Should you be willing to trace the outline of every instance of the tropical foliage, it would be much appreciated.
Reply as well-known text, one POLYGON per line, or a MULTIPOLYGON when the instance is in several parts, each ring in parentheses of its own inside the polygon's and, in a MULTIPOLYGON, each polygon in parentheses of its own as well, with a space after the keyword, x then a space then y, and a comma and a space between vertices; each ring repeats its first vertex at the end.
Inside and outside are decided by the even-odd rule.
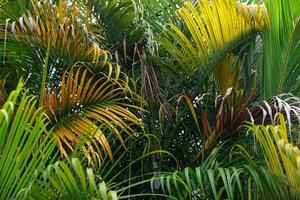
POLYGON ((31 184, 37 175, 37 173, 41 173, 44 167, 52 162, 55 157, 55 144, 46 128, 47 120, 45 115, 41 108, 37 110, 34 108, 37 101, 34 97, 27 95, 28 91, 22 91, 22 84, 19 84, 16 90, 11 93, 1 110, 0 118, 1 146, 1 169, 0 173, 1 179, 1 199, 10 199, 17 198, 20 192, 31 184))
POLYGON ((300 1, 242 0, 82 0, 75 1, 59 0, 0 0, 0 199, 209 199, 300 199, 300 153, 299 149, 300 111, 300 1))

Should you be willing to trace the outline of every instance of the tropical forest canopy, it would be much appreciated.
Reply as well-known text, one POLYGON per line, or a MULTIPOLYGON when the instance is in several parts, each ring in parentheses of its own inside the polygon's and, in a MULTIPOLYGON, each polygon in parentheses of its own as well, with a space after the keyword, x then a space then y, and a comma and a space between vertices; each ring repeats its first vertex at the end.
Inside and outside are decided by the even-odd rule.
POLYGON ((300 199, 300 0, 112 0, 0 0, 0 199, 159 199, 216 199, 300 199))

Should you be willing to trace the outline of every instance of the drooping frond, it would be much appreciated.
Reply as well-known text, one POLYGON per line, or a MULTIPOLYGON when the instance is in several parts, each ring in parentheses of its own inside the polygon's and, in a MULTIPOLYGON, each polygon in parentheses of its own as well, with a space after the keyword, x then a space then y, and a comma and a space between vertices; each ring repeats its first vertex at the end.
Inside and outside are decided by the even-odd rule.
POLYGON ((284 115, 288 126, 289 133, 291 134, 291 130, 292 126, 293 123, 297 123, 300 127, 300 98, 292 95, 293 94, 282 94, 280 95, 271 97, 261 102, 257 105, 253 106, 250 110, 250 116, 248 120, 252 120, 252 123, 259 124, 266 124, 270 123, 274 125, 276 124, 276 121, 274 121, 274 117, 276 113, 280 113, 284 115))
POLYGON ((9 31, 12 35, 19 40, 26 41, 39 46, 45 50, 49 39, 51 44, 51 49, 56 56, 59 57, 66 56, 62 58, 69 60, 74 63, 78 61, 95 63, 100 62, 103 66, 108 60, 109 52, 100 48, 96 42, 89 41, 89 35, 86 29, 80 21, 78 16, 76 14, 76 7, 73 6, 72 13, 68 7, 67 1, 60 1, 57 5, 53 5, 48 2, 44 3, 33 4, 34 10, 32 13, 27 13, 20 17, 18 21, 14 21, 10 22, 9 31))
POLYGON ((140 59, 141 63, 141 90, 140 94, 147 102, 150 107, 154 105, 160 105, 162 101, 161 92, 160 92, 158 76, 156 67, 149 61, 147 61, 147 57, 144 53, 144 55, 142 55, 140 59))
POLYGON ((227 199, 233 200, 234 199, 268 199, 273 197, 273 195, 282 199, 288 199, 288 195, 285 195, 280 188, 282 186, 279 181, 266 171, 264 167, 259 168, 249 165, 244 165, 228 167, 224 167, 218 166, 218 162, 216 160, 216 155, 220 149, 215 148, 212 152, 199 167, 193 168, 189 167, 170 173, 164 173, 158 177, 153 177, 151 185, 153 189, 155 182, 159 182, 161 190, 168 195, 176 199, 212 199, 216 200, 227 199), (253 191, 253 194, 248 193, 253 191))
POLYGON ((300 125, 300 99, 290 94, 284 94, 272 97, 264 101, 258 103, 254 101, 257 100, 259 94, 257 89, 253 91, 248 95, 243 91, 229 88, 224 96, 218 96, 214 98, 205 94, 196 100, 194 100, 190 97, 186 95, 180 95, 178 102, 178 106, 182 99, 185 98, 197 129, 196 131, 201 134, 202 138, 201 142, 203 143, 200 153, 196 156, 193 162, 197 160, 201 157, 219 141, 221 142, 237 135, 246 121, 250 121, 255 124, 276 124, 274 117, 276 113, 280 113, 285 116, 289 134, 293 138, 292 132, 295 131, 292 129, 294 124, 300 125), (209 108, 207 113, 207 108, 204 107, 203 102, 207 103, 212 100, 211 104, 215 104, 214 108, 209 108))
POLYGON ((271 173, 282 179, 286 179, 288 183, 288 187, 285 188, 285 191, 289 191, 292 195, 294 199, 300 199, 300 167, 299 163, 300 157, 300 152, 297 146, 296 146, 289 141, 288 134, 284 117, 282 114, 278 114, 274 117, 274 121, 276 118, 280 120, 277 125, 271 125, 265 126, 261 125, 257 126, 253 124, 249 123, 248 128, 254 133, 256 137, 259 142, 264 154, 267 165, 271 173))
POLYGON ((47 115, 49 116, 54 126, 53 135, 61 152, 65 157, 68 153, 68 150, 73 150, 73 144, 79 143, 81 138, 85 137, 85 144, 81 148, 87 158, 91 161, 97 162, 103 158, 103 149, 113 159, 113 153, 112 153, 104 131, 107 127, 113 133, 122 144, 124 134, 130 134, 134 132, 131 126, 131 124, 140 126, 141 122, 134 113, 129 110, 132 108, 136 109, 130 102, 140 98, 130 90, 127 82, 121 79, 116 80, 112 78, 103 75, 98 79, 93 76, 87 69, 77 68, 73 67, 70 71, 66 71, 62 77, 61 88, 57 91, 49 90, 44 97, 44 103, 47 115))
POLYGON ((268 17, 264 5, 251 5, 251 8, 234 0, 213 0, 198 0, 195 6, 188 1, 177 11, 184 25, 184 29, 181 28, 172 23, 169 23, 164 34, 159 39, 163 47, 176 59, 177 59, 182 69, 189 72, 197 70, 201 70, 207 74, 216 63, 226 56, 228 52, 234 48, 234 46, 244 41, 256 31, 262 29, 268 25, 268 17))
MULTIPOLYGON (((203 145, 199 154, 195 156, 194 162, 206 152, 219 142, 225 141, 227 139, 236 136, 239 132, 240 128, 249 117, 248 109, 251 103, 252 103, 257 99, 258 95, 258 89, 254 90, 248 95, 242 91, 236 90, 230 87, 226 92, 224 96, 213 97, 207 94, 202 95, 199 99, 195 100, 185 95, 185 99, 186 99, 194 121, 197 127, 197 131, 202 135, 202 141, 203 145), (213 109, 209 109, 210 113, 201 103, 204 102, 210 102, 214 105, 213 109)), ((179 104, 181 99, 183 95, 179 99, 179 104)))
POLYGON ((44 172, 41 180, 37 180, 34 185, 29 188, 27 196, 29 196, 34 199, 71 199, 75 200, 86 199, 97 199, 118 200, 116 191, 111 191, 106 184, 100 177, 95 174, 91 168, 84 169, 84 166, 80 162, 78 158, 72 158, 68 164, 62 161, 58 161, 54 164, 47 167, 47 168, 44 172))
POLYGON ((28 95, 28 91, 21 95, 22 85, 20 83, 16 90, 11 93, 0 111, 0 192, 0 199, 16 199, 23 188, 30 186, 44 165, 51 163, 51 158, 55 157, 54 151, 55 147, 55 142, 50 137, 50 132, 46 130, 47 119, 41 109, 36 109, 35 107, 37 102, 36 98, 28 95))

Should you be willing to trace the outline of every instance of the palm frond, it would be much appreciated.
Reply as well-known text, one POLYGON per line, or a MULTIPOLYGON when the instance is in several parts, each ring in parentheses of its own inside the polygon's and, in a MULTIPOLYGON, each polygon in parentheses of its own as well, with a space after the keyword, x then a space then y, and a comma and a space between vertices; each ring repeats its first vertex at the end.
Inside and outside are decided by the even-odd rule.
MULTIPOLYGON (((16 21, 11 22, 9 31, 19 40, 27 40, 33 44, 38 44, 42 48, 46 48, 48 40, 50 40, 54 54, 58 55, 62 54, 74 60, 73 63, 78 61, 95 62, 102 62, 103 65, 107 61, 108 55, 108 51, 101 49, 97 43, 89 41, 87 30, 81 25, 76 12, 70 12, 66 1, 59 1, 58 5, 53 5, 48 2, 44 4, 40 3, 36 5, 34 3, 34 12, 25 14, 16 21)), ((65 56, 64 59, 68 59, 65 56)))
POLYGON ((238 89, 238 80, 241 70, 241 64, 239 58, 235 57, 234 54, 230 53, 222 60, 216 65, 214 70, 214 74, 218 83, 218 85, 223 95, 225 95, 226 92, 228 88, 233 88, 238 89))
POLYGON ((76 158, 72 158, 64 161, 59 161, 47 167, 44 171, 43 176, 41 176, 32 184, 31 188, 28 188, 28 197, 32 197, 34 199, 42 199, 46 198, 55 199, 88 199, 92 198, 101 199, 129 199, 153 197, 165 197, 166 195, 159 193, 150 192, 149 184, 154 173, 153 172, 147 173, 143 167, 153 155, 157 155, 160 154, 173 156, 169 153, 162 150, 152 151, 149 149, 149 145, 152 146, 151 141, 158 139, 154 135, 142 133, 135 133, 137 134, 126 138, 125 143, 128 144, 124 150, 123 145, 116 143, 112 144, 118 156, 115 161, 112 162, 107 155, 99 167, 95 169, 88 168, 80 157, 76 158))
POLYGON ((0 152, 0 199, 16 199, 23 188, 30 186, 35 179, 36 175, 39 174, 44 165, 51 163, 51 158, 55 157, 54 151, 55 149, 55 142, 50 137, 50 132, 48 132, 46 128, 47 124, 46 117, 41 109, 36 110, 35 106, 37 102, 36 98, 28 95, 28 91, 21 95, 22 85, 21 82, 15 91, 11 93, 0 111, 0 152))
POLYGON ((107 141, 104 131, 106 126, 116 136, 121 143, 123 143, 123 133, 128 134, 135 133, 131 125, 141 125, 139 118, 132 112, 128 109, 135 108, 130 101, 139 100, 138 96, 130 90, 127 82, 121 79, 117 80, 103 75, 98 79, 91 75, 87 69, 73 67, 70 71, 66 71, 62 77, 61 88, 57 91, 49 90, 44 97, 44 103, 47 114, 50 118, 54 127, 53 131, 53 135, 62 154, 66 156, 68 151, 66 149, 73 150, 73 143, 78 143, 83 136, 87 137, 86 143, 88 147, 84 146, 81 148, 90 161, 100 161, 103 155, 98 147, 100 145, 111 158, 113 158, 113 154, 107 141), (90 152, 95 155, 92 157, 88 156, 90 152), (94 141, 90 144, 90 140, 94 141))
POLYGON ((274 118, 279 120, 278 125, 267 125, 269 126, 259 125, 259 126, 249 123, 247 127, 253 132, 260 144, 262 148, 268 168, 273 174, 280 178, 288 180, 288 186, 284 189, 290 192, 295 200, 300 198, 300 187, 299 189, 300 181, 300 168, 299 164, 300 152, 298 147, 289 142, 288 133, 284 117, 282 114, 276 114, 274 118))
POLYGON ((111 191, 102 179, 95 174, 91 168, 84 169, 84 166, 80 162, 78 158, 72 158, 69 163, 62 161, 58 161, 52 165, 48 166, 44 172, 41 180, 37 180, 31 187, 27 195, 34 199, 66 199, 101 199, 114 200, 118 199, 116 191, 111 191))
POLYGON ((154 187, 155 180, 160 183, 160 189, 165 193, 176 199, 213 199, 217 200, 222 199, 265 199, 272 198, 275 193, 275 196, 282 199, 288 199, 288 195, 285 195, 280 188, 282 186, 280 182, 262 167, 256 169, 256 166, 248 165, 225 167, 221 167, 216 160, 216 157, 220 149, 216 147, 212 152, 199 167, 194 168, 188 167, 173 173, 164 173, 158 177, 154 177, 151 183, 153 189, 154 187))
POLYGON ((91 14, 97 21, 97 29, 91 27, 92 32, 96 31, 101 33, 99 35, 107 38, 104 38, 106 44, 111 45, 113 49, 118 50, 123 50, 121 47, 125 49, 129 47, 133 47, 135 43, 137 43, 145 31, 140 22, 140 18, 142 14, 142 10, 139 6, 138 2, 130 0, 117 0, 113 1, 101 0, 89 0, 88 4, 91 14))
POLYGON ((282 69, 281 79, 279 83, 279 88, 278 92, 291 92, 295 94, 296 95, 300 95, 299 91, 300 87, 300 83, 299 78, 300 71, 299 67, 300 59, 298 55, 300 54, 300 21, 297 21, 297 22, 291 36, 289 40, 289 43, 288 50, 285 55, 284 62, 282 69))
POLYGON ((1 57, 3 64, 3 70, 8 73, 9 72, 20 74, 25 77, 29 77, 27 85, 35 88, 40 86, 41 78, 41 73, 48 43, 50 43, 48 76, 47 78, 51 84, 57 84, 61 75, 65 69, 64 66, 71 66, 78 62, 87 63, 92 67, 110 73, 113 71, 118 75, 120 68, 117 63, 111 62, 111 56, 109 51, 105 50, 105 46, 98 43, 88 31, 76 10, 76 6, 70 7, 67 1, 60 1, 56 4, 49 3, 51 1, 41 2, 32 1, 32 9, 26 12, 16 20, 7 20, 0 34, 2 39, 0 49, 2 52, 1 57))
POLYGON ((191 2, 187 1, 178 11, 180 18, 183 22, 186 29, 183 29, 171 23, 169 23, 164 34, 159 39, 160 42, 165 49, 177 60, 184 71, 192 72, 195 71, 200 70, 206 74, 211 71, 212 67, 230 52, 234 46, 240 43, 257 31, 254 30, 260 30, 268 25, 267 14, 264 5, 252 5, 255 9, 251 10, 245 5, 232 0, 227 1, 219 0, 212 1, 206 0, 201 1, 199 0, 195 6, 191 2), (252 15, 253 11, 257 11, 258 13, 252 15))
MULTIPOLYGON (((198 154, 192 162, 196 162, 199 158, 204 156, 204 153, 211 149, 215 145, 219 143, 217 142, 222 142, 229 138, 233 137, 239 133, 240 128, 249 117, 248 108, 258 97, 258 89, 254 90, 248 95, 241 91, 230 88, 226 91, 224 96, 211 97, 211 95, 205 94, 196 100, 192 99, 192 98, 185 95, 185 99, 186 99, 194 121, 197 127, 197 132, 202 135, 202 147, 198 154), (215 104, 213 109, 205 107, 201 104, 203 101, 207 103, 209 102, 215 104)), ((181 99, 183 95, 182 94, 178 101, 178 106, 181 99)))
MULTIPOLYGON (((258 88, 247 95, 244 91, 236 90, 229 88, 224 96, 219 96, 212 98, 209 94, 205 94, 196 100, 184 94, 179 97, 178 104, 181 103, 181 99, 186 99, 190 111, 192 115, 192 118, 196 126, 195 132, 199 133, 202 138, 201 142, 203 145, 198 154, 192 163, 196 162, 201 157, 203 157, 206 152, 219 142, 223 142, 237 135, 246 121, 250 121, 255 124, 276 124, 274 117, 278 112, 285 116, 289 134, 291 138, 295 137, 291 134, 294 132, 293 128, 294 124, 300 125, 300 99, 290 94, 284 94, 272 97, 262 102, 254 102, 258 97, 258 88), (215 104, 214 108, 203 106, 209 102, 211 104, 215 104)), ((177 105, 177 112, 179 110, 177 105)))
POLYGON ((261 69, 261 73, 263 97, 266 98, 283 93, 294 92, 294 95, 298 95, 300 82, 299 81, 299 56, 300 48, 299 44, 300 36, 300 23, 297 18, 300 13, 300 0, 294 0, 286 1, 282 0, 275 2, 268 0, 265 2, 270 15, 271 28, 267 30, 264 35, 264 53, 263 66, 261 69))
POLYGON ((177 24, 178 20, 178 15, 176 14, 176 10, 178 10, 183 5, 185 1, 183 0, 163 0, 159 1, 153 0, 141 0, 141 4, 143 5, 144 11, 144 19, 151 28, 155 33, 160 34, 163 27, 170 22, 177 24))
POLYGON ((259 124, 266 124, 270 123, 274 125, 277 123, 274 120, 276 113, 280 113, 284 115, 287 123, 289 132, 291 137, 292 127, 293 124, 297 122, 300 127, 300 98, 288 93, 287 94, 283 94, 276 96, 271 97, 266 100, 261 102, 258 104, 251 107, 249 112, 250 116, 248 120, 251 120, 252 123, 259 124))
POLYGON ((0 18, 1 24, 7 20, 7 19, 16 20, 20 17, 27 11, 32 9, 32 1, 30 0, 21 0, 15 1, 5 0, 1 0, 0 3, 0 18))

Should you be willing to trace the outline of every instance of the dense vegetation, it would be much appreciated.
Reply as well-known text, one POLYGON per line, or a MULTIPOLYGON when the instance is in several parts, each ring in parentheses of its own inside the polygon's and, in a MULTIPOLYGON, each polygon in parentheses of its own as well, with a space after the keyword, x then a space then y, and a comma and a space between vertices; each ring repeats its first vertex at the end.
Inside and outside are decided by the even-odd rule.
POLYGON ((145 0, 0 0, 0 152, 0 199, 232 199, 300 199, 300 151, 298 147, 300 142, 300 0, 247 0, 145 0))

